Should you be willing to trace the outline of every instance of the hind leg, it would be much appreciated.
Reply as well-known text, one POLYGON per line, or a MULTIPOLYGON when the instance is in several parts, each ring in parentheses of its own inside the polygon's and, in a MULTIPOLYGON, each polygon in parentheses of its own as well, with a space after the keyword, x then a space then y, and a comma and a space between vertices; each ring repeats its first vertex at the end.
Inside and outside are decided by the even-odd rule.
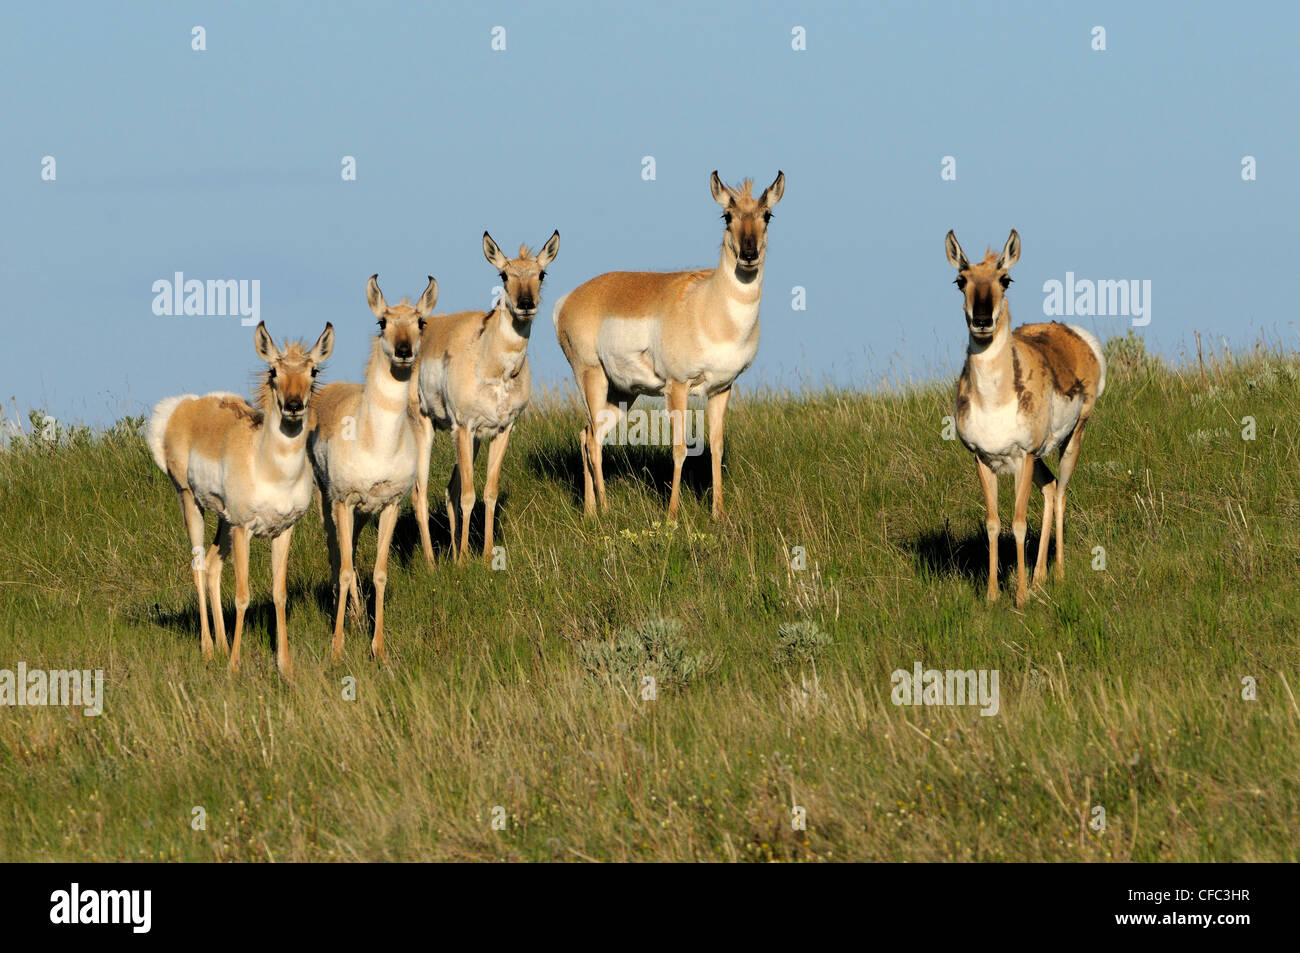
POLYGON ((1049 468, 1040 458, 1035 461, 1033 481, 1042 490, 1044 510, 1032 582, 1033 587, 1038 588, 1045 582, 1047 561, 1051 540, 1054 503, 1057 492, 1057 483, 1049 468))
POLYGON ((607 512, 608 508, 603 471, 603 444, 607 435, 615 429, 628 407, 628 396, 611 390, 603 369, 596 366, 585 371, 580 382, 588 413, 588 424, 579 437, 584 466, 584 515, 595 516, 598 505, 602 512, 607 512))
POLYGON ((1078 459, 1087 418, 1082 416, 1066 443, 1061 455, 1057 485, 1056 514, 1056 555, 1055 578, 1058 582, 1063 581, 1065 576, 1063 542, 1063 522, 1066 494, 1066 488, 1078 459))
POLYGON ((223 657, 228 654, 229 648, 225 633, 221 594, 221 579, 224 558, 231 554, 230 524, 220 518, 214 540, 207 554, 207 579, 214 637, 217 649, 223 657))
POLYGON ((180 489, 179 494, 182 515, 185 522, 190 543, 192 577, 198 596, 198 602, 202 653, 205 660, 211 660, 213 656, 213 642, 209 626, 205 587, 205 577, 204 522, 203 513, 197 504, 190 489, 180 489))
POLYGON ((229 669, 232 673, 239 671, 241 639, 245 613, 250 601, 249 574, 250 534, 246 528, 235 526, 231 531, 235 581, 235 606, 236 610, 232 645, 230 653, 229 669))

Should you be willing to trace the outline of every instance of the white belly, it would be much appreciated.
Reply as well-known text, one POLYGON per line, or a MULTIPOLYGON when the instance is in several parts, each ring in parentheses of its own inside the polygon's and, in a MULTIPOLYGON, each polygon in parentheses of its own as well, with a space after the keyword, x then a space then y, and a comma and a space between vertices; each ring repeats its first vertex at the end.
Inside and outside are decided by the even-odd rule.
POLYGON ((1033 434, 1028 425, 1022 420, 1018 401, 1012 400, 990 408, 972 403, 964 419, 958 419, 958 435, 964 445, 973 452, 996 473, 1013 473, 1033 446, 1033 434))
POLYGON ((612 389, 632 394, 662 393, 667 383, 665 372, 656 357, 660 342, 660 324, 656 318, 606 318, 601 325, 597 341, 597 354, 612 389))
POLYGON ((187 479, 199 507, 216 513, 231 525, 244 528, 256 536, 276 536, 296 523, 311 505, 313 483, 310 468, 305 463, 295 475, 277 480, 256 480, 249 486, 231 487, 228 479, 229 473, 225 461, 213 461, 192 453, 188 465, 187 479))
POLYGON ((1076 426, 1084 399, 1080 395, 1070 399, 1053 393, 1050 405, 1050 418, 1047 438, 1039 453, 1042 457, 1060 447, 1076 426))
POLYGON ((363 448, 358 441, 344 441, 337 436, 323 443, 313 441, 312 456, 318 475, 324 473, 329 498, 355 506, 364 512, 373 513, 401 499, 409 493, 415 479, 417 456, 415 438, 409 427, 403 427, 402 435, 397 444, 386 452, 363 448), (341 444, 350 444, 344 449, 341 444))

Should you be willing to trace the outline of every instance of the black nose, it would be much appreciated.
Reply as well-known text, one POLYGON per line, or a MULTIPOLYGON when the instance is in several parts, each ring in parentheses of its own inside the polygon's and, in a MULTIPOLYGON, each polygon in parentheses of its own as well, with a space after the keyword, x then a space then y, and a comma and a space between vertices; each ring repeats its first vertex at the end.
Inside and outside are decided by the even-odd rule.
POLYGON ((534 310, 535 306, 534 302, 529 299, 520 299, 518 302, 518 309, 522 311, 529 311, 534 310))
POLYGON ((412 350, 410 344, 398 344, 395 349, 396 356, 400 358, 409 358, 412 354, 412 350))
POLYGON ((297 413, 302 411, 304 405, 300 399, 294 399, 286 400, 285 407, 286 412, 297 413))

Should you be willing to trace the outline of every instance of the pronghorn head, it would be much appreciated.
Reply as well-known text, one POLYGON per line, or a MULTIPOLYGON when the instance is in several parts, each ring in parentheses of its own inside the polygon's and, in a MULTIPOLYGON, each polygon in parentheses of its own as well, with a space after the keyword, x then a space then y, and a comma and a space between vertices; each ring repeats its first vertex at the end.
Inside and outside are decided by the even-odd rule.
POLYGON ((293 423, 301 421, 306 413, 307 405, 315 386, 315 380, 321 364, 332 354, 334 335, 332 324, 328 323, 313 347, 309 351, 301 341, 287 342, 283 349, 277 347, 262 321, 255 331, 255 346, 258 354, 269 366, 258 394, 258 403, 264 412, 272 409, 271 400, 283 420, 293 423))
POLYGON ((1020 240, 1016 230, 1012 229, 1001 253, 995 256, 990 248, 983 261, 971 265, 960 246, 952 230, 946 235, 946 249, 948 261, 959 271, 955 283, 964 296, 964 312, 970 335, 974 343, 987 344, 992 340, 1000 321, 1004 318, 1009 323, 1010 319, 1006 304, 1005 292, 1012 280, 1008 273, 1020 257, 1020 240))
POLYGON ((384 355, 395 369, 408 370, 414 365, 419 353, 422 332, 428 318, 435 306, 438 294, 437 281, 430 275, 425 291, 413 307, 405 297, 397 304, 391 307, 387 305, 378 285, 376 273, 370 277, 367 287, 367 303, 378 321, 378 341, 384 355))
POLYGON ((502 283, 502 302, 515 320, 530 321, 536 314, 540 300, 541 286, 546 274, 545 270, 558 253, 560 238, 557 229, 536 256, 525 245, 521 245, 517 258, 508 259, 485 230, 483 237, 483 250, 486 258, 499 273, 502 283))
POLYGON ((784 174, 780 171, 772 184, 757 198, 752 196, 752 179, 745 179, 739 187, 724 186, 715 170, 711 177, 711 189, 713 197, 724 210, 723 217, 726 227, 724 235, 724 247, 735 258, 737 275, 746 281, 753 279, 762 267, 767 243, 768 224, 772 216, 771 210, 782 198, 784 187, 784 174))

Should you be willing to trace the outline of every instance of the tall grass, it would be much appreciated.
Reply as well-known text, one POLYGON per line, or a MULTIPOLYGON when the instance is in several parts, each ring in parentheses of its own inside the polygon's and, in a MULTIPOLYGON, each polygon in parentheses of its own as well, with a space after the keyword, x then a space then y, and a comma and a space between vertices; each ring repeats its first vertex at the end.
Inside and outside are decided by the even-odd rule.
MULTIPOLYGON (((940 436, 952 401, 948 382, 889 393, 815 392, 735 398, 727 424, 728 521, 709 521, 708 454, 689 460, 680 526, 663 524, 671 457, 663 448, 608 448, 611 513, 583 521, 575 406, 556 396, 541 398, 517 428, 504 471, 500 516, 507 569, 450 563, 444 517, 433 528, 444 549, 432 572, 424 566, 409 509, 399 525, 385 605, 391 663, 381 670, 368 658, 368 623, 349 622, 344 664, 329 667, 330 596, 324 540, 314 509, 298 526, 289 563, 289 629, 297 679, 285 685, 274 672, 268 547, 255 543, 243 674, 202 663, 187 546, 174 494, 129 419, 103 434, 80 430, 12 437, 0 454, 0 667, 104 669, 105 712, 97 719, 66 708, 0 708, 0 852, 4 859, 1011 860, 1295 860, 1300 852, 1299 648, 1300 362, 1272 351, 1188 367, 1165 367, 1124 339, 1109 345, 1112 369, 1072 483, 1066 523, 1067 580, 1042 590, 1021 613, 1010 607, 1011 538, 1003 539, 1003 601, 985 605, 983 506, 969 452, 940 436), (890 699, 892 671, 925 667, 1000 671, 1001 711, 983 718, 974 707, 896 707, 890 699), (1243 700, 1243 676, 1256 679, 1258 699, 1243 700), (644 673, 657 674, 654 700, 645 699, 644 673)), ((373 526, 360 534, 358 567, 368 582, 375 541, 373 526)), ((451 470, 451 447, 439 437, 432 485, 451 470)), ((1036 497, 1030 523, 1031 556, 1042 510, 1036 497)))

